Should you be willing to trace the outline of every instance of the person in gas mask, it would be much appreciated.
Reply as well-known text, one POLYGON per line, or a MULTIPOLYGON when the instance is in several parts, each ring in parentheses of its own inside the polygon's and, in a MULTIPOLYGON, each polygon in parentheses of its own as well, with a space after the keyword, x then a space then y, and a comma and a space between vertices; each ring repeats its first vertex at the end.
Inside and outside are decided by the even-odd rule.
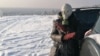
POLYGON ((77 34, 77 30, 78 22, 74 15, 72 11, 72 7, 68 4, 64 4, 61 9, 62 19, 60 22, 60 24, 57 20, 55 21, 54 22, 54 27, 55 25, 53 32, 52 30, 51 36, 52 40, 57 44, 54 44, 55 50, 56 50, 54 54, 52 55, 55 56, 78 56, 79 55, 78 52, 79 54, 79 49, 77 37, 76 38, 77 34))

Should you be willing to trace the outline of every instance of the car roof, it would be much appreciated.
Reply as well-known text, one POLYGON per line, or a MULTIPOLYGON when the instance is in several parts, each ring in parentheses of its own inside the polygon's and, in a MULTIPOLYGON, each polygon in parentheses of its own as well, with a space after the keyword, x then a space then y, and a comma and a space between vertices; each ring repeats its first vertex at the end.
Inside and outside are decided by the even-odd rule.
POLYGON ((80 10, 100 10, 100 7, 83 7, 79 8, 73 8, 73 11, 80 10))

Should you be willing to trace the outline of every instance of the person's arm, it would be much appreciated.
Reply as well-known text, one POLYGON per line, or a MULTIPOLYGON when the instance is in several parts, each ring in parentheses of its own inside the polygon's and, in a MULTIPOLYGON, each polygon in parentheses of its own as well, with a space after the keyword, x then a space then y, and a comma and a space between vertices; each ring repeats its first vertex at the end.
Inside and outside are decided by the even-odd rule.
POLYGON ((53 23, 53 29, 51 33, 51 38, 52 40, 57 42, 61 42, 61 37, 62 37, 59 33, 55 25, 55 20, 53 23))

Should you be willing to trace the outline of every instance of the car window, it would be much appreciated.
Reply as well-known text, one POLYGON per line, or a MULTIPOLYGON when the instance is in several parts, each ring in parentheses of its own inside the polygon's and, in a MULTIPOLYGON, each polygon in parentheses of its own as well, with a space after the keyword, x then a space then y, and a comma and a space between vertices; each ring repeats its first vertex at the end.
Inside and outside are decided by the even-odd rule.
POLYGON ((100 33, 100 15, 95 25, 93 30, 95 34, 96 33, 100 33))

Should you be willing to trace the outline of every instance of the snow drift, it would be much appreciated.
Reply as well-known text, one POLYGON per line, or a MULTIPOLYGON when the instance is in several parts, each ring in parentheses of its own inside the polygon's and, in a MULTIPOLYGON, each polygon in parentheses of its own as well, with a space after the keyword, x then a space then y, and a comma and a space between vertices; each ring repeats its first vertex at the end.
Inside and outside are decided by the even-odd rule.
POLYGON ((54 15, 48 15, 44 16, 32 15, 28 16, 30 15, 26 16, 28 15, 24 16, 5 16, 0 18, 0 56, 48 56, 50 49, 52 45, 52 42, 50 38, 50 34, 52 29, 52 20, 56 18, 56 16, 54 15))

